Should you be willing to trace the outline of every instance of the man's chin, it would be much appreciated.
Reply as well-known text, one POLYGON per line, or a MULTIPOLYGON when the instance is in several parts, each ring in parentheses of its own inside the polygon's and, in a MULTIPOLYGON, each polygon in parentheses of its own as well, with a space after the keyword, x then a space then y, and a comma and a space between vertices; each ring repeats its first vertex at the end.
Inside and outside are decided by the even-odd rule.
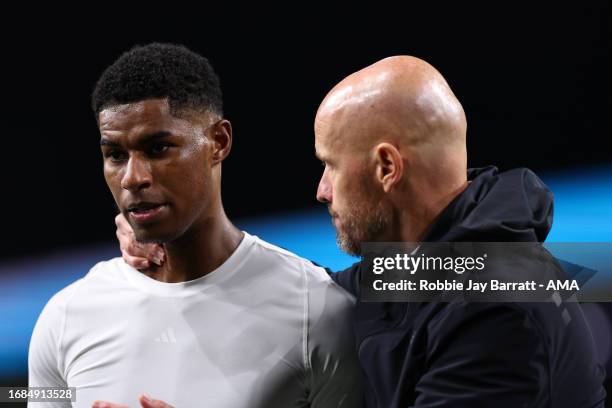
POLYGON ((134 228, 134 235, 137 242, 148 244, 163 244, 171 241, 173 237, 172 234, 162 232, 147 228, 134 228))
POLYGON ((360 257, 362 252, 360 243, 352 239, 345 234, 341 233, 337 231, 336 238, 336 242, 339 248, 344 252, 351 256, 360 257))

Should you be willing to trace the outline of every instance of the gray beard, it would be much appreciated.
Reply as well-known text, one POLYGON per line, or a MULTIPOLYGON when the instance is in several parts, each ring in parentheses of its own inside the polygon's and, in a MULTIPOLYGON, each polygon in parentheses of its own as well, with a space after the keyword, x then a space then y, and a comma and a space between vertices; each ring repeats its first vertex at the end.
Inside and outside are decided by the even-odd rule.
POLYGON ((377 204, 369 208, 356 209, 347 215, 342 230, 336 229, 336 242, 340 249, 350 255, 360 257, 362 254, 362 243, 367 242, 376 242, 385 232, 389 232, 392 222, 390 214, 386 213, 381 205, 377 204))

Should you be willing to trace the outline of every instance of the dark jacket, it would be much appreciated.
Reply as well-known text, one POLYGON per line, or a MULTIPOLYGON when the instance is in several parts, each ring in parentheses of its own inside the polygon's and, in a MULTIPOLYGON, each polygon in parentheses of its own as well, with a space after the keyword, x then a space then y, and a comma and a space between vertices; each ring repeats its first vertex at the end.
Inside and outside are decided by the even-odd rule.
MULTIPOLYGON (((371 303, 359 302, 356 311, 355 331, 359 356, 366 380, 365 406, 369 408, 436 407, 597 407, 605 405, 604 370, 597 361, 591 334, 578 304, 574 302, 563 302, 559 307, 552 302, 540 303, 399 303, 387 302, 371 303)), ((516 242, 543 242, 552 224, 553 195, 538 177, 527 169, 517 169, 500 174, 495 167, 469 170, 468 178, 472 183, 448 205, 428 232, 424 242, 516 242)), ((331 276, 338 283, 358 297, 361 262, 331 276)))

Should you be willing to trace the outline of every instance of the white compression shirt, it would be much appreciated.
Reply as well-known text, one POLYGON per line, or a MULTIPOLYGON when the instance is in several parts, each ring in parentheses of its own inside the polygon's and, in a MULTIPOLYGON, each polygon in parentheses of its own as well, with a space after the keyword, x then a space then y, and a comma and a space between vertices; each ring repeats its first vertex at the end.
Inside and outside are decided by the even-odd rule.
MULTIPOLYGON (((163 283, 144 275, 117 258, 96 264, 86 276, 57 293, 47 304, 39 317, 31 339, 29 354, 29 386, 77 387, 75 407, 90 407, 96 399, 139 407, 137 396, 143 392, 152 398, 161 399, 179 408, 187 407, 224 408, 354 407, 360 404, 359 368, 350 323, 355 299, 331 280, 323 269, 293 254, 246 233, 235 252, 218 268, 200 279, 179 283, 163 283)), ((64 404, 30 403, 28 407, 69 406, 64 404)))

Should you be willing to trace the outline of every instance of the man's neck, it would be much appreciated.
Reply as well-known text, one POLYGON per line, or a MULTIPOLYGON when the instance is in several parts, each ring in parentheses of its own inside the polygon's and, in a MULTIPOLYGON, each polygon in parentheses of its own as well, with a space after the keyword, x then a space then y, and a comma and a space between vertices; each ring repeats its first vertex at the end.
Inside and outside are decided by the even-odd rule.
POLYGON ((245 235, 231 223, 223 211, 219 216, 212 217, 194 227, 178 239, 163 245, 166 252, 166 260, 162 266, 145 272, 150 277, 162 282, 172 283, 189 281, 203 276, 213 271, 223 264, 236 249, 245 235))
POLYGON ((421 211, 415 213, 414 205, 406 206, 406 210, 400 213, 400 225, 402 226, 400 232, 402 242, 421 242, 425 237, 444 209, 460 194, 467 188, 469 183, 466 179, 465 181, 453 188, 448 190, 445 194, 440 194, 437 198, 422 202, 421 211))

